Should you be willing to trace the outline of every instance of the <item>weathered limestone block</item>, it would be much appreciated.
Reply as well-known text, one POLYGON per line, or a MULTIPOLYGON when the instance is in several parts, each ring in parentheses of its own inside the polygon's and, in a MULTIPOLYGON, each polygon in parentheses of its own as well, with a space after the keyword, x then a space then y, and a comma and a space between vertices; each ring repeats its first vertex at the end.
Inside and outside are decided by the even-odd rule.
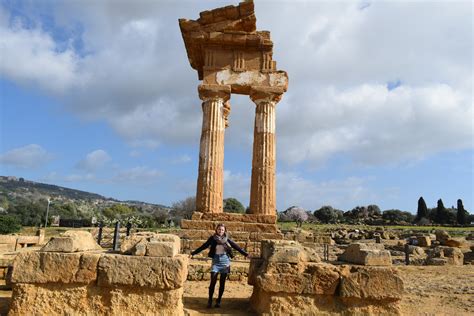
POLYGON ((18 236, 12 235, 0 235, 0 244, 11 244, 15 245, 17 240, 18 236))
POLYGON ((314 238, 314 243, 320 244, 324 244, 333 245, 335 244, 335 242, 331 237, 330 235, 315 235, 314 238))
POLYGON ((349 274, 343 276, 341 282, 339 293, 340 296, 346 298, 354 298, 380 300, 398 300, 402 298, 404 287, 403 282, 396 269, 377 267, 353 267, 349 274))
POLYGON ((451 237, 447 231, 439 230, 438 229, 435 233, 436 237, 436 240, 440 242, 441 245, 444 245, 444 242, 447 240, 451 238, 451 237))
POLYGON ((121 254, 129 254, 137 256, 145 256, 172 257, 178 254, 180 250, 181 244, 180 238, 178 236, 170 234, 161 234, 150 232, 142 232, 133 234, 130 236, 125 237, 121 244, 121 254))
POLYGON ((431 240, 429 236, 417 236, 417 242, 418 246, 423 247, 430 247, 431 245, 431 240))
MULTIPOLYGON (((242 222, 257 223, 276 224, 277 219, 276 215, 254 214, 247 214, 225 213, 198 213, 193 220, 198 219, 211 221, 224 222, 242 222)), ((196 211, 192 214, 197 213, 196 211)))
POLYGON ((272 240, 279 240, 283 239, 283 234, 278 232, 279 233, 263 233, 255 232, 253 235, 253 232, 250 236, 250 240, 253 241, 272 240))
POLYGON ((157 257, 173 257, 177 255, 179 250, 179 246, 178 246, 173 242, 151 242, 147 244, 146 249, 146 256, 157 257))
POLYGON ((213 222, 211 221, 206 221, 200 220, 202 221, 192 220, 188 220, 182 219, 181 222, 181 228, 184 229, 204 230, 214 230, 215 226, 213 222))
POLYGON ((92 234, 86 231, 74 231, 70 230, 62 234, 61 237, 52 237, 48 243, 40 251, 49 252, 77 252, 99 250, 103 250, 97 243, 92 236, 92 234))
POLYGON ((321 261, 318 255, 314 249, 309 248, 301 246, 300 244, 294 241, 280 240, 264 240, 261 244, 261 255, 263 259, 269 262, 276 262, 297 263, 301 261, 306 262, 319 262, 321 261))
POLYGON ((343 254, 338 257, 338 260, 347 262, 369 266, 390 266, 392 263, 391 256, 389 251, 385 250, 383 244, 352 243, 354 244, 350 244, 343 254))
POLYGON ((450 238, 446 240, 445 240, 443 244, 442 245, 449 247, 468 248, 469 246, 469 245, 464 238, 450 238))
MULTIPOLYGON (((423 248, 421 247, 409 245, 408 248, 408 253, 416 258, 425 258, 426 256, 426 254, 423 248)), ((403 255, 405 255, 404 253, 403 251, 403 255)))
POLYGON ((464 255, 459 248, 442 246, 438 246, 433 249, 430 249, 427 254, 428 254, 428 258, 426 260, 426 265, 463 265, 464 255))
POLYGON ((203 233, 206 233, 205 235, 207 235, 207 229, 206 231, 202 230, 192 229, 183 229, 179 231, 178 231, 177 235, 181 238, 186 239, 203 239, 203 233))
POLYGON ((6 244, 6 243, 4 244, 0 244, 0 253, 11 252, 11 251, 15 251, 15 243, 6 244))
POLYGON ((24 252, 17 255, 13 264, 13 270, 11 279, 12 283, 78 283, 85 284, 93 282, 97 279, 97 266, 101 253, 63 253, 41 252, 24 252))
POLYGON ((171 315, 179 316, 184 315, 182 300, 183 288, 164 291, 145 288, 124 286, 120 287, 99 287, 93 284, 83 285, 73 285, 58 283, 50 283, 46 284, 14 284, 9 315, 13 316, 20 315, 160 315, 164 316, 171 315))
POLYGON ((186 255, 178 255, 172 258, 166 257, 148 257, 128 256, 109 254, 105 254, 100 259, 98 265, 98 286, 113 286, 122 285, 137 286, 158 289, 176 289, 182 287, 187 275, 187 266, 188 260, 186 255))
POLYGON ((293 260, 296 255, 292 256, 290 260, 279 258, 285 258, 285 247, 291 250, 287 253, 291 253, 300 246, 297 242, 285 241, 263 241, 262 246, 262 257, 251 259, 248 277, 248 283, 254 286, 250 301, 253 309, 261 315, 359 315, 400 314, 400 309, 398 303, 403 293, 403 282, 395 269, 383 267, 351 267, 344 265, 336 265, 293 260))
MULTIPOLYGON (((304 271, 301 273, 281 273, 274 271, 277 273, 266 273, 256 277, 257 286, 266 292, 273 293, 285 292, 285 293, 334 295, 334 294, 339 283, 340 275, 339 270, 336 266, 320 263, 311 263, 302 266, 304 271)), ((289 270, 291 271, 291 266, 289 270)))

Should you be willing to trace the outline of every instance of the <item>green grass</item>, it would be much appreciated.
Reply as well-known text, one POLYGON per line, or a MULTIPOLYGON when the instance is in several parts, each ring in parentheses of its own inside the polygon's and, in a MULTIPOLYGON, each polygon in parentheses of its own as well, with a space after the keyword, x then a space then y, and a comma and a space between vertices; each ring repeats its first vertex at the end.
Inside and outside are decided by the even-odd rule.
MULTIPOLYGON (((388 230, 411 231, 425 232, 428 233, 437 230, 447 230, 451 235, 456 236, 466 235, 469 233, 474 233, 474 226, 466 227, 456 227, 434 226, 403 226, 393 225, 395 226, 385 225, 384 228, 388 230)), ((305 223, 301 226, 303 230, 308 230, 320 232, 327 232, 342 228, 347 229, 372 230, 380 226, 359 225, 337 224, 323 224, 305 223)), ((54 227, 47 227, 45 236, 48 237, 57 236, 68 230, 84 230, 91 231, 94 227, 82 228, 54 227)), ((180 230, 179 226, 171 228, 132 228, 132 232, 141 231, 150 231, 162 233, 173 233, 180 230)), ((279 222, 278 227, 282 230, 293 230, 297 228, 296 222, 279 222)), ((23 227, 19 234, 24 235, 36 235, 37 227, 23 227)))
MULTIPOLYGON (((455 235, 464 233, 468 232, 474 232, 474 226, 466 227, 435 226, 414 226, 384 225, 383 227, 388 230, 393 230, 418 231, 429 232, 435 230, 445 230, 455 235)), ((301 228, 305 230, 310 230, 324 232, 342 228, 349 229, 370 230, 374 230, 375 228, 381 226, 358 225, 338 224, 324 224, 304 223, 301 228)), ((279 222, 278 225, 281 230, 285 230, 296 229, 297 227, 296 222, 279 222)))

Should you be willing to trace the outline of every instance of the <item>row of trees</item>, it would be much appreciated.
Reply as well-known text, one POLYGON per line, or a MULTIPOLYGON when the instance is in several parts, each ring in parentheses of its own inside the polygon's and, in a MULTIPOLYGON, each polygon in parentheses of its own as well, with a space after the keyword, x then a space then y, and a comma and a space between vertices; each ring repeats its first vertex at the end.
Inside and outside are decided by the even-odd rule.
POLYGON ((300 224, 305 221, 312 221, 316 220, 323 223, 367 224, 372 225, 396 224, 405 225, 413 224, 424 225, 436 224, 445 225, 465 225, 474 222, 474 215, 470 215, 468 211, 464 209, 462 200, 457 200, 457 208, 445 208, 441 199, 439 200, 436 208, 428 209, 423 198, 420 197, 416 216, 408 212, 395 209, 381 211, 377 205, 362 206, 358 206, 346 212, 336 209, 331 206, 324 206, 313 212, 305 210, 299 207, 293 206, 279 214, 279 221, 294 221, 300 224))
POLYGON ((437 207, 435 208, 428 209, 426 203, 421 196, 418 201, 417 216, 416 214, 415 223, 422 225, 425 225, 430 223, 443 224, 447 224, 456 225, 454 224, 465 225, 474 222, 474 216, 470 215, 468 211, 464 209, 463 203, 461 199, 457 199, 457 205, 456 210, 454 207, 450 208, 446 208, 441 198, 437 202, 437 207))
MULTIPOLYGON (((437 208, 427 208, 424 198, 420 197, 416 216, 408 212, 394 209, 382 211, 377 205, 359 206, 347 211, 343 211, 329 206, 324 206, 312 212, 296 206, 292 206, 283 212, 277 212, 279 221, 294 221, 301 225, 304 221, 327 223, 367 224, 372 225, 397 224, 406 225, 410 224, 427 225, 431 224, 452 225, 464 225, 474 222, 474 215, 470 215, 463 205, 462 200, 457 200, 457 208, 445 208, 442 199, 438 200, 437 208)), ((89 219, 93 218, 106 224, 111 224, 118 221, 122 224, 131 223, 136 227, 157 227, 165 225, 179 225, 181 219, 189 219, 196 208, 196 201, 194 196, 173 203, 172 208, 157 208, 144 210, 139 207, 117 203, 92 209, 71 203, 61 204, 55 204, 50 211, 49 216, 57 215, 65 219, 89 219)), ((45 220, 47 200, 32 201, 20 201, 16 203, 10 203, 5 213, 0 220, 4 220, 6 224, 18 229, 19 225, 26 226, 39 226, 44 224, 45 220)), ((244 207, 236 198, 228 198, 223 201, 224 212, 235 213, 248 213, 249 209, 244 207)), ((51 222, 51 218, 47 220, 51 222)))

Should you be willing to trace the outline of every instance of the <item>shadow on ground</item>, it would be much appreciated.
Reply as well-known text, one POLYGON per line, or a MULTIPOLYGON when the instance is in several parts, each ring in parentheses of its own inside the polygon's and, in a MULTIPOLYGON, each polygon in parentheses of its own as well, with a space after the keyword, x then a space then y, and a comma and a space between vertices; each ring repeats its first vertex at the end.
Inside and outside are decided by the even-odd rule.
POLYGON ((11 300, 11 298, 9 297, 0 297, 0 315, 4 316, 4 315, 6 316, 8 313, 11 300))
POLYGON ((258 315, 251 311, 250 308, 249 300, 244 298, 222 298, 221 308, 207 308, 207 298, 203 297, 184 297, 184 308, 188 315, 258 315))

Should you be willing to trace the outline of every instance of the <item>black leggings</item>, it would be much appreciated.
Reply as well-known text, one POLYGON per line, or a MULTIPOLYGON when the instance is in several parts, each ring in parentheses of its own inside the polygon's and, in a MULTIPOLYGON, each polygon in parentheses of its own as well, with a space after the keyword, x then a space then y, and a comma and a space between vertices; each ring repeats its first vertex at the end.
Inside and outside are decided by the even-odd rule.
MULTIPOLYGON (((211 277, 209 289, 209 302, 212 302, 212 299, 215 288, 217 282, 218 274, 217 272, 211 272, 211 277)), ((225 289, 225 284, 227 277, 227 273, 221 273, 219 285, 219 292, 217 302, 220 303, 225 289)))

